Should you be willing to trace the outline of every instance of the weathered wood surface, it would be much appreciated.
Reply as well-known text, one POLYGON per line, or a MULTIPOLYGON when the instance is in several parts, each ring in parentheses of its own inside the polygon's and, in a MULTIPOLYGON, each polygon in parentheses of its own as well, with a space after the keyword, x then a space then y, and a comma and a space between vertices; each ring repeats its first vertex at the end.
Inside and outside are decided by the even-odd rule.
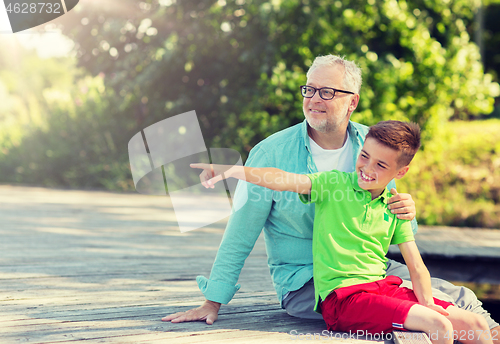
MULTIPOLYGON (((194 280, 197 274, 208 276, 223 233, 226 220, 205 228, 185 233, 179 233, 169 198, 163 197, 88 191, 75 191, 6 186, 0 186, 0 343, 103 343, 274 343, 289 342, 299 338, 293 334, 303 334, 299 339, 306 339, 306 333, 321 333, 325 328, 323 322, 297 319, 289 316, 280 308, 271 282, 263 240, 259 239, 243 270, 239 281, 243 286, 231 303, 221 309, 219 320, 212 327, 202 322, 175 324, 161 322, 161 318, 168 314, 197 306, 204 300, 194 280)), ((359 340, 348 339, 349 344, 359 340)))
MULTIPOLYGON (((221 309, 219 320, 211 327, 202 322, 175 324, 160 322, 164 315, 198 306, 204 300, 194 280, 197 275, 208 275, 223 233, 226 219, 205 228, 180 234, 169 198, 165 197, 90 191, 76 191, 6 186, 0 187, 0 344, 25 343, 157 343, 275 343, 312 339, 308 334, 320 334, 325 328, 323 322, 297 319, 289 316, 280 308, 271 282, 263 240, 259 239, 243 270, 239 282, 243 286, 233 300, 221 309), (293 334, 303 334, 300 338, 293 334)), ((484 242, 490 248, 499 243, 500 232, 496 232, 484 242)), ((354 343, 361 340, 351 338, 340 341, 354 343)), ((323 334, 322 339, 334 339, 334 334, 328 338, 323 334)))

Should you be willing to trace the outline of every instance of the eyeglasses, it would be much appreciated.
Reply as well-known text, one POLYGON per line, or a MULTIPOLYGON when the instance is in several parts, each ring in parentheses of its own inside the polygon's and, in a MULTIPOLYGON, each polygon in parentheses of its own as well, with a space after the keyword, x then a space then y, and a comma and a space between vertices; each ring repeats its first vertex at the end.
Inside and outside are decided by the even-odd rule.
POLYGON ((311 98, 315 95, 316 91, 319 91, 319 95, 322 99, 326 100, 330 100, 334 98, 336 93, 336 92, 340 92, 350 94, 356 94, 353 92, 335 89, 333 88, 325 87, 317 89, 316 88, 311 86, 303 85, 304 86, 300 86, 302 96, 306 98, 311 98))

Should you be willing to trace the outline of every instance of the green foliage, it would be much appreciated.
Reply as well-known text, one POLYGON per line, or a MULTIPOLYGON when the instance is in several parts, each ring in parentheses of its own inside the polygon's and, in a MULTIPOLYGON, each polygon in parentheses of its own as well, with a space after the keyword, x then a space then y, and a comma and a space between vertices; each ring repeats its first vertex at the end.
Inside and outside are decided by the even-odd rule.
POLYGON ((41 59, 32 53, 24 51, 21 47, 16 47, 19 60, 9 60, 12 64, 0 69, 0 97, 4 97, 8 101, 0 103, 4 106, 0 120, 0 172, 2 183, 23 183, 48 186, 93 187, 124 190, 133 189, 127 157, 116 147, 127 146, 129 132, 120 125, 118 111, 111 110, 116 106, 112 90, 106 90, 101 76, 94 77, 84 76, 75 66, 75 62, 70 58, 48 59, 41 59))
POLYGON ((500 128, 500 120, 493 119, 484 121, 450 122, 443 130, 443 135, 432 138, 428 143, 424 152, 417 153, 408 173, 405 177, 398 182, 398 191, 411 193, 417 204, 417 216, 419 223, 433 225, 445 225, 500 228, 500 157, 500 144, 497 139, 500 128))
POLYGON ((483 185, 473 190, 465 171, 477 160, 485 168, 487 159, 471 137, 470 152, 455 153, 457 159, 473 158, 454 163, 448 150, 455 139, 444 131, 449 118, 467 119, 493 111, 493 99, 500 91, 490 75, 483 72, 478 49, 471 39, 479 1, 463 0, 389 0, 385 1, 365 0, 328 1, 324 0, 177 0, 122 0, 118 9, 113 2, 87 2, 62 18, 63 32, 76 42, 77 69, 71 59, 41 60, 32 54, 21 54, 15 60, 5 50, 0 52, 0 170, 3 182, 32 183, 53 186, 89 187, 129 190, 133 189, 128 162, 127 141, 140 130, 163 119, 194 109, 198 114, 207 147, 235 148, 245 156, 256 143, 273 133, 303 120, 302 103, 298 87, 306 82, 305 74, 315 56, 335 53, 356 61, 363 69, 364 82, 359 106, 351 119, 369 125, 384 119, 403 119, 418 122, 424 129, 425 157, 415 178, 405 178, 409 190, 417 197, 420 220, 427 223, 491 225, 485 220, 487 211, 496 211, 496 184, 483 185), (461 208, 457 209, 453 203, 461 199, 461 208))
POLYGON ((67 26, 65 32, 78 43, 79 64, 95 74, 106 73, 105 81, 122 99, 123 121, 133 122, 138 109, 143 117, 142 126, 195 108, 201 120, 205 137, 210 146, 230 147, 247 152, 255 143, 278 130, 303 120, 298 86, 305 82, 305 72, 316 55, 332 53, 340 54, 358 62, 364 71, 364 85, 362 89, 360 106, 353 116, 354 120, 370 125, 384 119, 407 119, 418 122, 424 129, 424 139, 434 136, 437 129, 449 118, 466 118, 493 111, 493 97, 500 94, 498 84, 492 82, 491 75, 484 75, 477 46, 470 39, 474 17, 480 2, 467 0, 443 1, 419 0, 349 1, 310 0, 266 1, 262 0, 142 1, 123 0, 121 11, 99 4, 99 12, 89 5, 77 14, 84 26, 67 26))
POLYGON ((42 127, 46 120, 46 115, 51 103, 61 101, 70 102, 71 98, 67 90, 72 87, 73 78, 77 70, 73 67, 75 62, 70 59, 58 59, 42 60, 32 51, 26 51, 20 46, 0 36, 0 44, 8 49, 0 50, 0 142, 4 148, 19 144, 27 130, 34 127, 42 127))
POLYGON ((483 45, 483 58, 485 66, 485 70, 495 75, 497 80, 499 80, 500 74, 500 51, 496 48, 500 46, 500 22, 498 19, 500 16, 500 0, 490 1, 490 3, 483 11, 484 22, 483 45))

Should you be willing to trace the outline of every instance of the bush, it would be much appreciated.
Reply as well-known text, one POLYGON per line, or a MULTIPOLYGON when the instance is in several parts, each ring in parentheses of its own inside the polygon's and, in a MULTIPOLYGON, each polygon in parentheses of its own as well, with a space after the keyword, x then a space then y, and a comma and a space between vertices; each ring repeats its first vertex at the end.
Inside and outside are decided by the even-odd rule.
POLYGON ((424 150, 417 154, 407 175, 398 182, 398 189, 402 192, 410 192, 417 203, 417 217, 420 224, 496 228, 500 228, 500 155, 500 143, 497 138, 500 130, 500 120, 496 119, 481 121, 451 122, 446 125, 441 136, 432 138, 427 144, 424 150))

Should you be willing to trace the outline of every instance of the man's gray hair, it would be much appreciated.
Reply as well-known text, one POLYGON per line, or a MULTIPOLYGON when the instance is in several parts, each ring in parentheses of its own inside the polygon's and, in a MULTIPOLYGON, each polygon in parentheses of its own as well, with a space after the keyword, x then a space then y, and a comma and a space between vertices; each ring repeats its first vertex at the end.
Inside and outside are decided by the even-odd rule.
POLYGON ((361 68, 357 66, 355 62, 346 60, 344 57, 334 55, 330 55, 320 56, 316 57, 313 63, 309 69, 307 73, 308 78, 313 70, 321 66, 331 66, 340 65, 344 66, 345 73, 344 75, 343 86, 345 90, 354 92, 359 94, 362 82, 362 73, 361 68))

